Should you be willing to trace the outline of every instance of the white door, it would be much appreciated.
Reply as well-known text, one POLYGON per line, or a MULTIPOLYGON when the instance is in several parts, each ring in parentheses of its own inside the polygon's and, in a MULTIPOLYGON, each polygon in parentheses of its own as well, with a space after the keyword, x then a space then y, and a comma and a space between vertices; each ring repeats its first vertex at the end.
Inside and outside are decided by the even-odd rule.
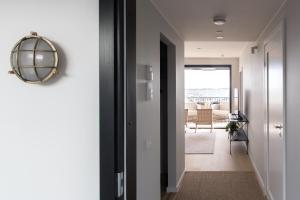
POLYGON ((284 157, 285 153, 284 136, 284 101, 284 38, 284 32, 283 25, 282 25, 276 29, 270 38, 265 47, 265 52, 268 82, 267 86, 268 94, 268 160, 268 164, 267 189, 270 197, 274 200, 284 200, 284 157))

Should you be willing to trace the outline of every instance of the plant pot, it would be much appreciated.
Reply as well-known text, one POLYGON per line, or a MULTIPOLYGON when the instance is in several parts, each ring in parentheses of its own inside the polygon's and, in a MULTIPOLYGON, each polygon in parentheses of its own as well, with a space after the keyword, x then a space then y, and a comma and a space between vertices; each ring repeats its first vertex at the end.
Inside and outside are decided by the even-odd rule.
POLYGON ((236 131, 229 131, 229 133, 231 136, 235 136, 239 133, 236 131))

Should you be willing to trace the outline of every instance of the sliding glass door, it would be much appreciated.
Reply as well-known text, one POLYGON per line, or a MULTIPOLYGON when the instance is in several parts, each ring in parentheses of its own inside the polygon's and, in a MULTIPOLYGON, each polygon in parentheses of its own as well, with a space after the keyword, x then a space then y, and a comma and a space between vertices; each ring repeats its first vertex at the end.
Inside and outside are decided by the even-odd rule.
POLYGON ((212 111, 213 124, 214 128, 224 128, 228 119, 228 114, 230 113, 231 109, 231 66, 194 66, 192 67, 186 67, 185 72, 185 108, 187 112, 187 122, 192 126, 192 122, 197 118, 196 114, 198 109, 211 109, 212 111))

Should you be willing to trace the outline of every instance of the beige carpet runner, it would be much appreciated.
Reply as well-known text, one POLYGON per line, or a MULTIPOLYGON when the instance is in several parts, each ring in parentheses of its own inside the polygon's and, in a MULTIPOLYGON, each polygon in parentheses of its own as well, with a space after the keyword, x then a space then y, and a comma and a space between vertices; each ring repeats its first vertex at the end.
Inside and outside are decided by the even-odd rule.
POLYGON ((258 183, 254 172, 187 172, 183 180, 182 185, 179 191, 175 196, 169 199, 178 200, 266 200, 260 188, 258 183))

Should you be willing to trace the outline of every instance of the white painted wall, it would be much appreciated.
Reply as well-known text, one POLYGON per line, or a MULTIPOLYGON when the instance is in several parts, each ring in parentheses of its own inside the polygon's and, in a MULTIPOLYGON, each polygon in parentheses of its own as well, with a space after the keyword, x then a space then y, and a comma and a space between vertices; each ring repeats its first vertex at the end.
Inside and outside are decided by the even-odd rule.
POLYGON ((196 58, 185 58, 185 65, 229 65, 233 66, 231 68, 232 86, 231 87, 232 91, 231 95, 232 99, 231 106, 232 104, 232 108, 234 108, 234 98, 233 100, 234 94, 234 88, 238 88, 240 92, 240 77, 239 62, 239 58, 198 58, 194 57, 196 58))
MULTIPOLYGON (((260 175, 262 180, 266 178, 264 160, 266 159, 264 155, 265 150, 264 143, 264 114, 263 116, 264 106, 263 80, 264 55, 263 44, 260 42, 259 51, 254 55, 251 54, 250 46, 245 50, 243 55, 240 60, 243 71, 243 112, 247 115, 249 122, 249 141, 250 139, 249 148, 249 153, 252 160, 260 175)), ((257 43, 251 44, 251 45, 255 46, 257 43)))
POLYGON ((156 200, 160 199, 160 90, 160 35, 161 33, 176 46, 176 64, 174 67, 174 75, 172 79, 174 91, 172 90, 173 99, 176 101, 172 109, 173 113, 169 116, 173 119, 173 139, 171 145, 173 149, 169 155, 169 189, 175 190, 185 167, 184 164, 184 92, 184 43, 166 21, 162 17, 149 0, 139 0, 137 3, 137 200, 156 200), (154 77, 153 85, 154 91, 154 99, 151 101, 145 101, 144 97, 145 93, 145 86, 143 78, 144 69, 144 65, 153 65, 154 77))
POLYGON ((7 200, 88 200, 99 200, 99 51, 99 21, 98 0, 78 0, 74 1, 68 0, 28 0, 24 1, 12 0, 1 0, 0 11, 0 36, 1 40, 0 51, 0 89, 1 93, 0 104, 0 199, 7 200), (61 59, 61 67, 59 78, 47 85, 35 85, 25 84, 15 77, 6 73, 10 68, 9 58, 11 49, 17 41, 32 30, 36 31, 55 42, 59 47, 61 59))
POLYGON ((261 185, 264 187, 264 182, 266 179, 266 160, 265 149, 266 139, 264 135, 264 100, 264 42, 271 33, 276 26, 285 18, 286 7, 282 7, 282 9, 275 15, 273 19, 265 29, 260 35, 256 42, 249 43, 248 47, 246 47, 240 59, 240 67, 243 72, 243 110, 247 116, 249 120, 249 154, 258 174, 261 185), (251 47, 258 46, 258 50, 255 54, 251 54, 251 47))
POLYGON ((300 28, 299 23, 300 15, 299 11, 300 7, 300 0, 288 0, 287 19, 287 84, 287 200, 298 200, 300 195, 299 187, 300 183, 300 159, 299 155, 300 149, 300 122, 300 109, 298 105, 300 100, 300 96, 298 88, 300 84, 300 58, 299 54, 300 50, 300 28))

